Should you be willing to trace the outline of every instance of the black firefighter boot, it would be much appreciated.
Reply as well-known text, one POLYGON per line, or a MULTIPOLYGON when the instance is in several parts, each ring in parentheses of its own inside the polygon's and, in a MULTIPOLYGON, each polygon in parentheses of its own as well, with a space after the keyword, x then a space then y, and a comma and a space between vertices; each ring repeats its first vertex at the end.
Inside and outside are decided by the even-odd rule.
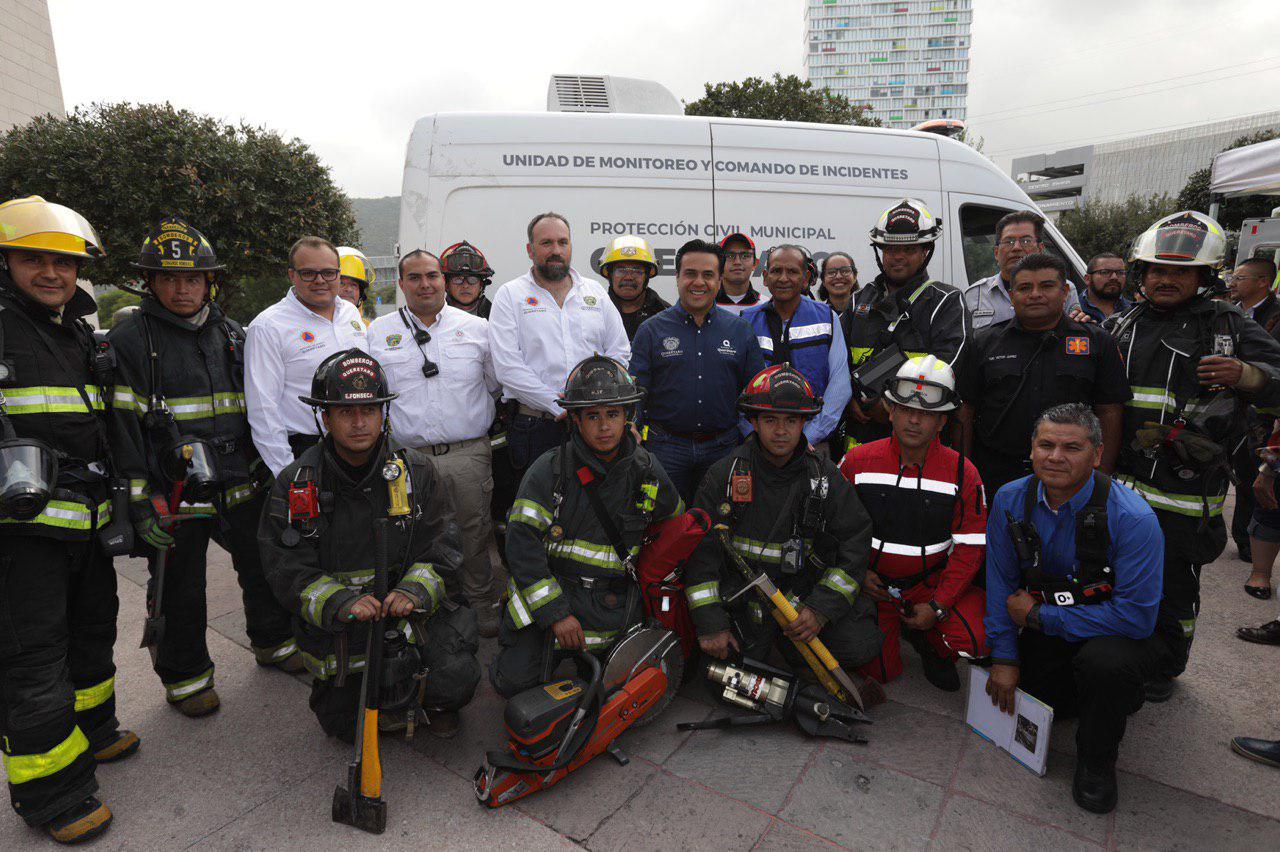
POLYGON ((925 677, 930 684, 944 692, 957 692, 961 685, 955 661, 941 658, 921 630, 905 629, 904 634, 907 640, 920 656, 925 677))

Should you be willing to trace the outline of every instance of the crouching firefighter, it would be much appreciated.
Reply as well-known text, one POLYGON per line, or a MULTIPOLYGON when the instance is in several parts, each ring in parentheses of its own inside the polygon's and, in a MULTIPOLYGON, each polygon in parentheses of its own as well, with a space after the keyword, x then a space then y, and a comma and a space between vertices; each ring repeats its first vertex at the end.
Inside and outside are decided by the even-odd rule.
POLYGON ((244 399, 244 330, 213 301, 216 271, 222 269, 212 245, 201 233, 179 218, 166 218, 145 238, 135 267, 143 272, 143 287, 121 286, 143 297, 140 308, 115 325, 107 337, 117 357, 117 374, 110 421, 123 475, 130 479, 130 515, 139 545, 149 558, 148 623, 144 638, 169 703, 189 718, 214 713, 220 706, 206 640, 206 555, 211 537, 229 552, 242 593, 248 635, 257 663, 295 673, 302 669, 288 614, 272 593, 263 574, 256 536, 271 477, 251 440, 244 399))
POLYGON ((1181 212, 1159 220, 1134 241, 1130 271, 1146 300, 1109 323, 1123 357, 1133 396, 1125 410, 1118 467, 1120 479, 1140 493, 1155 511, 1165 536, 1164 592, 1157 630, 1169 649, 1168 657, 1147 690, 1147 700, 1166 701, 1188 660, 1199 609, 1200 568, 1220 556, 1227 540, 1222 511, 1231 471, 1230 454, 1244 438, 1249 404, 1265 412, 1280 405, 1280 343, 1232 304, 1211 297, 1222 286, 1217 275, 1225 260, 1226 240, 1219 223, 1198 212, 1181 212))
POLYGON ((939 437, 949 413, 958 407, 953 369, 932 355, 910 358, 884 390, 893 432, 891 437, 853 448, 842 461, 840 471, 853 485, 872 520, 872 553, 864 593, 876 601, 879 626, 887 638, 879 658, 862 669, 864 674, 886 683, 904 670, 899 640, 902 633, 920 656, 927 681, 943 691, 958 691, 961 683, 954 661, 962 654, 968 658, 985 656, 984 591, 972 585, 983 558, 987 520, 981 481, 975 467, 959 453, 941 444, 939 437))
POLYGON ((305 666, 313 677, 310 705, 326 735, 353 742, 369 635, 368 622, 385 619, 380 692, 384 731, 425 723, 432 734, 449 737, 458 730, 458 710, 469 702, 479 681, 478 632, 474 612, 447 598, 447 585, 457 579, 461 558, 453 513, 428 458, 412 450, 390 450, 387 405, 394 397, 379 363, 359 349, 348 349, 323 360, 313 378, 311 395, 300 399, 321 411, 325 435, 321 443, 306 450, 276 478, 258 533, 267 578, 280 601, 294 614, 293 631, 305 666), (380 519, 390 519, 385 548, 388 557, 385 598, 374 597, 375 526, 380 519))
POLYGON ((605 653, 626 630, 642 621, 644 611, 633 565, 649 526, 680 514, 684 507, 670 479, 651 455, 635 441, 629 423, 643 392, 623 366, 606 356, 594 355, 580 362, 569 375, 560 404, 570 413, 570 439, 534 462, 523 478, 509 518, 506 545, 510 573, 509 600, 499 630, 500 651, 489 672, 495 690, 506 699, 542 681, 544 668, 552 669, 563 656, 578 652, 605 653))
POLYGON ((862 708, 883 698, 880 688, 853 675, 852 691, 848 673, 873 660, 880 651, 884 636, 876 625, 874 603, 861 593, 868 563, 872 524, 853 488, 830 461, 807 446, 802 428, 821 409, 822 403, 803 376, 788 365, 773 365, 755 376, 740 395, 739 406, 755 430, 743 445, 710 468, 695 497, 695 506, 710 513, 717 533, 704 539, 685 566, 686 594, 702 651, 722 661, 735 649, 754 660, 767 660, 781 632, 787 641, 779 642, 784 657, 803 675, 806 665, 817 673, 814 657, 841 668, 839 697, 862 708), (783 608, 765 601, 748 586, 781 592, 783 608), (789 624, 782 629, 776 609, 782 610, 789 624), (815 640, 826 647, 820 653, 814 646, 815 640))
POLYGON ((109 347, 97 340, 82 317, 97 310, 93 298, 75 283, 86 261, 103 255, 100 240, 88 222, 74 211, 34 196, 0 204, 0 748, 13 808, 31 827, 44 827, 55 840, 65 843, 84 841, 107 830, 113 815, 98 799, 94 765, 124 758, 138 750, 139 737, 117 727, 113 651, 118 603, 112 556, 127 552, 133 543, 127 517, 128 485, 110 476, 110 447, 102 414, 112 380, 109 347))
POLYGON ((1102 814, 1114 809, 1117 799, 1116 759, 1129 716, 1144 704, 1144 682, 1154 674, 1163 654, 1162 642, 1153 633, 1159 608, 1164 541, 1152 509, 1134 492, 1095 470, 1102 457, 1102 429, 1097 417, 1086 404, 1068 403, 1045 410, 1034 426, 1031 455, 1033 474, 1001 487, 992 504, 987 539, 987 603, 985 623, 992 664, 986 689, 994 706, 1013 714, 1018 687, 1053 707, 1057 718, 1078 717, 1073 798, 1081 808, 1102 814))

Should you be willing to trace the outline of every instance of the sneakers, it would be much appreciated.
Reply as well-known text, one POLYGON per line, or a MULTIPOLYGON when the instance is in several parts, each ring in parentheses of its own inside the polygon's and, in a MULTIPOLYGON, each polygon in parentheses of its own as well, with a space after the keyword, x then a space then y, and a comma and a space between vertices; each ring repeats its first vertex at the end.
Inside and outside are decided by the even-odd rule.
POLYGON ((106 831, 112 820, 112 812, 95 797, 90 796, 79 803, 48 822, 45 827, 52 839, 63 844, 75 844, 91 840, 106 831))
POLYGON ((923 633, 917 630, 907 630, 906 635, 909 642, 917 652, 921 659, 924 675, 929 683, 942 691, 951 692, 959 691, 961 684, 955 661, 943 659, 929 642, 923 633))
POLYGON ((1100 768, 1091 768, 1082 758, 1078 757, 1073 784, 1073 799, 1078 806, 1093 813, 1104 814, 1110 813, 1116 806, 1118 797, 1116 775, 1113 763, 1100 768))
MULTIPOLYGON (((100 764, 115 762, 126 758, 137 752, 140 746, 140 739, 136 733, 128 730, 117 730, 110 741, 99 747, 94 748, 92 753, 96 762, 100 764)), ((110 818, 109 810, 106 815, 108 822, 110 818)))
POLYGON ((216 712, 220 707, 220 699, 214 688, 211 687, 172 704, 185 716, 189 718, 197 718, 209 715, 216 712))

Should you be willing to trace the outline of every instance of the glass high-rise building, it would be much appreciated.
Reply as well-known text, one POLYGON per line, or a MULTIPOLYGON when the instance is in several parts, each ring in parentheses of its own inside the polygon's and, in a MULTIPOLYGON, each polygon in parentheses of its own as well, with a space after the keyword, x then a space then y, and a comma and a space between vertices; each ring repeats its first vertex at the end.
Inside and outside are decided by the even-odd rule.
POLYGON ((931 118, 965 119, 973 0, 899 0, 890 3, 877 0, 807 0, 805 60, 806 76, 816 86, 847 96, 854 104, 869 105, 885 127, 907 128, 931 118))

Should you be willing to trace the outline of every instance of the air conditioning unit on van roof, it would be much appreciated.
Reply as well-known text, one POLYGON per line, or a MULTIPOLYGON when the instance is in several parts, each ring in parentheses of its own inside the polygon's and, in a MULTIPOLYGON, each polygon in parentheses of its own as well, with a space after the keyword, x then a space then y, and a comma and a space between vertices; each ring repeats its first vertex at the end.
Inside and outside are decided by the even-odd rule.
POLYGON ((684 110, 678 99, 665 87, 654 81, 605 75, 553 75, 548 86, 547 110, 554 112, 602 112, 682 115, 684 110))

